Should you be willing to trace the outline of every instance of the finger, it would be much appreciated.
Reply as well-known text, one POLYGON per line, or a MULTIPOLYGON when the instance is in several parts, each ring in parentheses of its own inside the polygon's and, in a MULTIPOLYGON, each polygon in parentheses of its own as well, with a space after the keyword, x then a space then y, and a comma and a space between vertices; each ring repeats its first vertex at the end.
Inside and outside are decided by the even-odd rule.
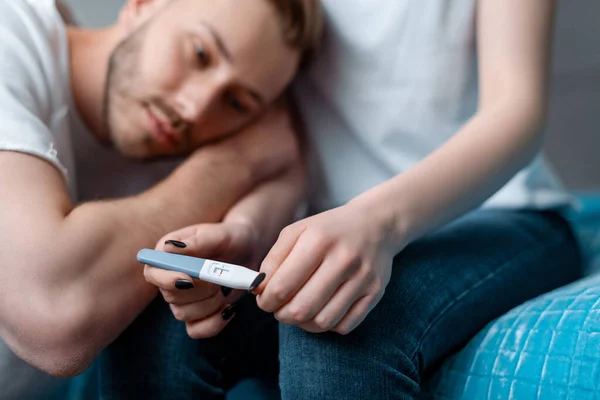
POLYGON ((176 272, 154 267, 145 264, 144 269, 144 277, 147 282, 160 288, 167 290, 171 290, 176 288, 175 283, 178 281, 189 281, 194 283, 194 286, 196 286, 196 282, 201 282, 197 280, 195 281, 188 275, 180 272, 176 272))
POLYGON ((279 321, 287 324, 298 325, 312 320, 316 315, 331 299, 334 294, 342 284, 352 276, 357 269, 359 265, 358 259, 353 259, 339 251, 327 257, 306 283, 290 301, 278 310, 276 311, 275 316, 279 321))
POLYGON ((166 270, 147 265, 144 266, 144 276, 147 282, 152 284, 158 287, 162 290, 180 292, 180 296, 190 296, 196 301, 209 297, 217 291, 220 287, 211 283, 192 278, 188 275, 183 273, 166 270), (190 283, 193 287, 189 288, 190 283))
POLYGON ((160 289, 162 295, 166 302, 177 305, 183 305, 203 301, 217 295, 224 299, 225 299, 221 291, 219 286, 205 283, 198 281, 193 281, 198 283, 194 288, 188 290, 174 289, 160 289))
POLYGON ((181 247, 186 248, 184 240, 192 236, 196 231, 198 225, 191 225, 170 233, 159 239, 156 245, 155 249, 161 251, 166 251, 165 247, 171 245, 171 241, 184 243, 184 246, 176 245, 175 249, 171 247, 169 248, 174 250, 176 249, 181 247))
POLYGON ((256 290, 253 293, 259 294, 263 292, 271 277, 274 273, 286 259, 292 250, 303 230, 296 223, 285 228, 280 234, 276 242, 263 261, 260 268, 260 272, 266 274, 266 277, 256 290))
POLYGON ((277 310, 290 300, 304 285, 323 260, 327 249, 319 240, 318 237, 306 235, 300 237, 288 256, 272 275, 263 292, 257 298, 259 307, 265 311, 269 312, 273 312, 277 310))
POLYGON ((229 307, 222 307, 215 313, 204 319, 196 321, 186 322, 186 329, 189 336, 194 339, 198 339, 214 337, 222 331, 233 318, 235 314, 231 314, 226 321, 221 314, 229 307))
POLYGON ((221 224, 203 224, 185 228, 174 235, 169 235, 163 244, 163 250, 171 252, 195 257, 208 258, 217 258, 224 253, 228 245, 229 237, 227 233, 221 224))
POLYGON ((380 300, 373 296, 365 296, 357 301, 350 309, 343 318, 332 330, 343 335, 346 335, 350 333, 359 326, 378 303, 380 300))
POLYGON ((299 325, 304 329, 311 332, 324 332, 332 330, 343 318, 352 306, 359 298, 363 297, 364 291, 363 285, 361 281, 357 279, 353 279, 345 282, 338 290, 327 304, 317 314, 312 321, 299 325))
POLYGON ((221 294, 218 293, 204 300, 181 305, 174 304, 170 304, 171 311, 177 320, 187 322, 204 319, 223 309, 225 305, 225 300, 221 294))

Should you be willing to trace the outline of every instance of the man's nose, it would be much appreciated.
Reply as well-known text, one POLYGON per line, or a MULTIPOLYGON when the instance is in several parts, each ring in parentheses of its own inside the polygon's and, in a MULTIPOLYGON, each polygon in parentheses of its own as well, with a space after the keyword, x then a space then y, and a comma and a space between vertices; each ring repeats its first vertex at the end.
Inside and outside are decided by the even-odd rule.
POLYGON ((181 87, 175 98, 175 108, 180 117, 188 123, 195 123, 201 120, 206 113, 219 99, 222 95, 225 85, 224 79, 192 79, 185 86, 181 87))

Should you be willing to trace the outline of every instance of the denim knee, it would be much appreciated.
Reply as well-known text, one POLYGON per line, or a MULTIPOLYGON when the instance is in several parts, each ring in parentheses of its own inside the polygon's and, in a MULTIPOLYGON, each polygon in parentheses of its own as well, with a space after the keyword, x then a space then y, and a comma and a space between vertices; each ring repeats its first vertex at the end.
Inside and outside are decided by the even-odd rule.
MULTIPOLYGON (((316 334, 307 332, 295 326, 280 325, 280 384, 282 399, 335 400, 342 398, 349 400, 362 400, 372 398, 401 399, 412 399, 419 389, 419 380, 418 368, 411 356, 412 350, 405 350, 387 343, 385 335, 378 333, 376 327, 366 322, 350 335, 344 336, 333 333, 316 334)), ((395 343, 403 343, 397 337, 395 343)))

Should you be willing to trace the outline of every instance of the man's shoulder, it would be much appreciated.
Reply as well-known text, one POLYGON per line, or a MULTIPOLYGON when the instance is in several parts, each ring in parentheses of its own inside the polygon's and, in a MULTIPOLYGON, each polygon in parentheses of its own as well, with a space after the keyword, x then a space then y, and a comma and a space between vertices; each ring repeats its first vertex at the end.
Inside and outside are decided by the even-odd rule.
POLYGON ((21 45, 21 50, 27 52, 33 45, 36 50, 41 50, 45 47, 51 46, 57 39, 57 35, 65 35, 65 27, 59 13, 53 0, 2 0, 0 3, 0 37, 0 49, 5 49, 13 46, 17 43, 21 45))
POLYGON ((0 15, 1 27, 7 30, 16 31, 20 33, 23 28, 33 32, 46 30, 53 27, 56 22, 57 16, 60 20, 55 0, 2 0, 0 3, 0 15))
POLYGON ((0 0, 0 122, 0 150, 13 151, 34 155, 49 161, 55 165, 64 173, 72 167, 69 161, 70 148, 68 123, 67 119, 70 102, 70 89, 68 55, 68 43, 64 24, 56 8, 53 0, 0 0))
POLYGON ((1 0, 0 5, 0 54, 2 54, 2 66, 12 62, 26 60, 30 62, 40 62, 40 66, 44 67, 49 54, 54 54, 54 58, 58 55, 57 51, 66 45, 66 31, 53 1, 49 0, 41 0, 33 2, 25 0, 1 0))
POLYGON ((29 106, 51 105, 56 101, 57 89, 67 85, 68 55, 66 33, 63 24, 52 0, 1 0, 0 5, 0 60, 0 94, 22 101, 29 106))

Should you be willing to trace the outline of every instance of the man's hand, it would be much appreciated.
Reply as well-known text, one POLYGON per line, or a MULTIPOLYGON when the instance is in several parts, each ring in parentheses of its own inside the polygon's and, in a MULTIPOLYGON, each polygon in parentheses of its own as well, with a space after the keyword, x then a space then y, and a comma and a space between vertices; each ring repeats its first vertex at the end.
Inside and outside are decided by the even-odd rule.
MULTIPOLYGON (((194 171, 197 161, 205 162, 208 157, 216 166, 234 163, 246 165, 252 182, 255 185, 283 172, 299 162, 300 158, 299 146, 289 112, 272 106, 257 121, 238 132, 219 141, 201 147, 197 150, 183 163, 182 167, 194 171)), ((197 184, 196 180, 192 181, 197 184)))
MULTIPOLYGON (((232 318, 234 309, 229 307, 243 295, 242 291, 235 291, 192 278, 185 274, 160 269, 145 265, 144 276, 148 282, 158 287, 163 297, 169 304, 176 319, 185 322, 188 335, 195 339, 212 337, 221 332, 232 318)), ((256 268, 255 251, 257 239, 254 231, 250 226, 239 223, 219 223, 217 224, 203 224, 187 227, 166 236, 158 243, 156 249, 169 252, 239 264, 256 268)))
POLYGON ((394 251, 389 243, 386 224, 374 217, 367 204, 351 203, 341 207, 298 222, 284 229, 275 245, 262 264, 261 271, 267 274, 267 280, 257 289, 259 307, 268 312, 274 312, 277 319, 284 323, 298 325, 308 331, 315 332, 334 331, 345 335, 357 327, 380 300, 389 281, 394 251))

